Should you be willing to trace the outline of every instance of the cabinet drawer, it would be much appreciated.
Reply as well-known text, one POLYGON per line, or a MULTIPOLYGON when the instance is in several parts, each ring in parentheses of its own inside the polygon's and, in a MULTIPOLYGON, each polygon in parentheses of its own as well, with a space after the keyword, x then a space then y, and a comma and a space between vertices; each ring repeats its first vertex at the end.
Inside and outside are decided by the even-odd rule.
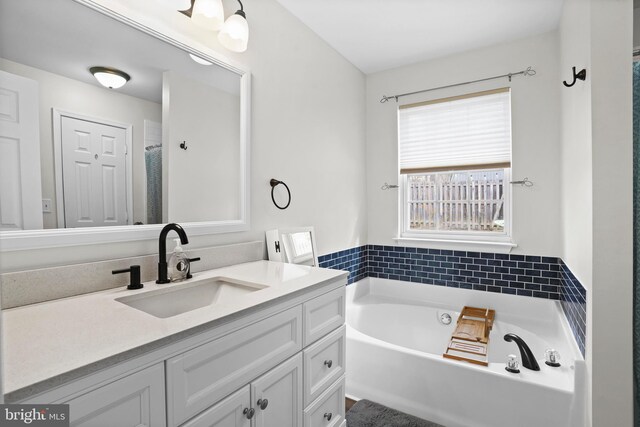
POLYGON ((282 361, 293 355, 301 349, 301 307, 297 306, 198 347, 173 358, 167 360, 168 418, 170 425, 178 425, 215 403, 282 361))
POLYGON ((304 427, 336 427, 341 426, 345 418, 345 378, 343 376, 330 387, 315 401, 305 410, 304 417, 304 427))
POLYGON ((330 385, 340 378, 345 373, 345 332, 346 328, 344 325, 318 341, 311 346, 304 350, 304 405, 307 406, 314 400, 330 385))
POLYGON ((181 427, 248 427, 252 424, 250 420, 243 411, 250 409, 250 386, 248 385, 229 396, 217 404, 197 416, 186 423, 181 427))
POLYGON ((120 426, 124 427, 159 426, 165 426, 165 412, 164 373, 163 364, 159 363, 66 402, 70 405, 70 425, 86 427, 120 426))
POLYGON ((303 304, 304 338, 303 336, 304 346, 308 346, 323 336, 345 323, 345 286, 315 298, 303 304))

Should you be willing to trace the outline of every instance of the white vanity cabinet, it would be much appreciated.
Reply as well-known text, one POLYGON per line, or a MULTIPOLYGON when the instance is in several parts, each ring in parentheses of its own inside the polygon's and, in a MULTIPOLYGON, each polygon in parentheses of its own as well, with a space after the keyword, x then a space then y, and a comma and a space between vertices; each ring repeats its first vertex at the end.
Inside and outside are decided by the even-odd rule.
POLYGON ((34 396, 21 403, 70 403, 71 426, 112 427, 146 426, 160 427, 344 427, 345 317, 345 288, 344 279, 331 281, 310 291, 301 292, 288 300, 248 311, 184 339, 159 348, 39 395, 34 396))
POLYGON ((301 427, 309 425, 326 426, 340 426, 344 420, 345 323, 345 288, 340 287, 239 330, 169 359, 166 363, 168 425, 173 426, 185 425, 232 426, 247 424, 239 414, 251 419, 251 427, 301 427), (216 410, 220 400, 231 393, 235 395, 244 389, 237 390, 246 384, 250 384, 250 404, 242 408, 235 406, 235 417, 229 412, 216 410), (337 405, 337 397, 340 393, 341 404, 337 405), (221 425, 224 416, 227 421, 221 425), (330 396, 325 395, 330 388, 330 396), (327 410, 320 415, 319 410, 327 410))

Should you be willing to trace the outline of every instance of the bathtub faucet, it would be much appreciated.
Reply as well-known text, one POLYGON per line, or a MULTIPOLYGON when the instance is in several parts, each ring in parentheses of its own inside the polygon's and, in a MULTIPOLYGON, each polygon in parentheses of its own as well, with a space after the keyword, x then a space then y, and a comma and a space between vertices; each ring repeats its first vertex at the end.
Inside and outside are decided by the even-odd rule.
POLYGON ((532 352, 528 346, 523 339, 513 333, 509 333, 504 336, 504 340, 508 342, 515 342, 519 349, 522 361, 522 366, 525 368, 536 371, 540 370, 539 366, 532 352))

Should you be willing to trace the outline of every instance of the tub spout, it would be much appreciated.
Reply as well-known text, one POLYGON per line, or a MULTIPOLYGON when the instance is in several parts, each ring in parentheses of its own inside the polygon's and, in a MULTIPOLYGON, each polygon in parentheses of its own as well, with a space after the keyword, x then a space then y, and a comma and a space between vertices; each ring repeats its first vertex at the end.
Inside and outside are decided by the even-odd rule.
POLYGON ((522 361, 522 366, 525 368, 536 371, 541 370, 532 352, 528 346, 522 338, 515 334, 509 333, 504 336, 504 340, 508 342, 515 342, 519 349, 522 361))

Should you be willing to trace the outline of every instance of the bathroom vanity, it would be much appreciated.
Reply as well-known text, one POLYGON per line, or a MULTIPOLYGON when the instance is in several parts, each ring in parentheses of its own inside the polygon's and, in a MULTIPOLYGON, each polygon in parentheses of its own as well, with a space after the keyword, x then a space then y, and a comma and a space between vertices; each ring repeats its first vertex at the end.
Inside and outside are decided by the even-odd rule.
POLYGON ((5 402, 10 403, 66 403, 70 405, 71 425, 92 426, 275 426, 344 426, 345 296, 346 272, 265 261, 257 261, 197 273, 188 281, 165 285, 148 282, 143 289, 133 291, 120 288, 4 310, 5 402), (192 300, 172 312, 163 306, 192 300))

